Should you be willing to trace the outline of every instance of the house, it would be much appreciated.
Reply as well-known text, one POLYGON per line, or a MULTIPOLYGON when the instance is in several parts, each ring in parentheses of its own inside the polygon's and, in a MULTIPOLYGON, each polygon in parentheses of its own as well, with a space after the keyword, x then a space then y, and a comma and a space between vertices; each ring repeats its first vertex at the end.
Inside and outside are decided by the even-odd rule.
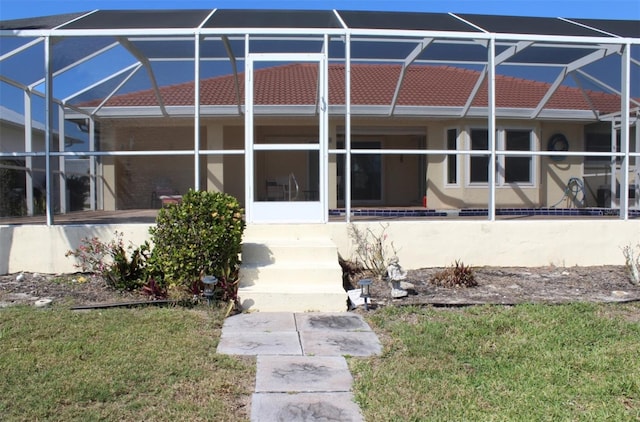
MULTIPOLYGON (((386 64, 353 64, 351 68, 352 149, 372 149, 371 153, 352 156, 352 206, 357 207, 392 207, 401 208, 421 206, 426 195, 428 208, 445 211, 487 208, 488 187, 487 156, 456 155, 454 151, 486 150, 488 139, 485 119, 475 112, 487 103, 486 83, 481 84, 464 118, 459 118, 481 74, 477 71, 448 66, 414 65, 406 69, 403 82, 395 100, 393 116, 379 116, 392 102, 402 66, 386 64), (448 155, 424 155, 429 150, 450 150, 448 155)), ((604 115, 614 113, 620 108, 620 98, 616 95, 564 86, 555 91, 537 119, 522 118, 534 110, 551 87, 550 83, 498 75, 496 79, 497 135, 498 149, 508 151, 556 151, 557 145, 569 151, 610 152, 611 125, 599 123, 592 109, 604 115)), ((610 208, 612 204, 609 193, 610 161, 607 157, 581 157, 501 156, 498 160, 496 207, 501 208, 610 208), (577 198, 564 198, 568 183, 572 179, 585 181, 577 198), (606 189, 608 202, 598 203, 598 190, 606 189)), ((262 111, 256 112, 255 129, 256 143, 317 143, 317 125, 304 115, 296 116, 277 108, 295 105, 313 107, 318 101, 316 89, 318 66, 297 63, 258 69, 255 73, 255 86, 266 87, 258 100, 262 111)), ((152 150, 171 145, 171 149, 188 150, 192 145, 193 129, 191 120, 159 117, 143 117, 159 106, 152 89, 112 97, 102 105, 102 111, 110 116, 101 120, 103 148, 152 150)), ((153 162, 140 158, 122 157, 102 161, 102 172, 113 176, 103 179, 109 196, 104 199, 105 206, 114 209, 137 209, 160 205, 154 196, 162 187, 176 193, 186 191, 192 184, 193 163, 190 157, 157 157, 153 162)), ((316 150, 273 153, 273 162, 259 161, 256 168, 256 197, 258 201, 301 201, 318 199, 318 177, 310 164, 317 156, 316 150), (298 190, 294 198, 288 197, 289 175, 294 175, 298 190)), ((243 150, 244 145, 244 118, 218 115, 213 107, 201 113, 201 149, 243 150)), ((211 189, 223 190, 245 201, 243 158, 224 154, 220 159, 208 158, 207 165, 216 168, 204 182, 211 189)), ((344 123, 341 113, 331 111, 344 106, 344 66, 329 64, 329 149, 344 149, 344 123)), ((201 80, 201 106, 234 107, 237 100, 233 74, 201 80)), ((329 209, 344 208, 344 155, 329 156, 329 198, 329 209)), ((159 88, 160 95, 166 107, 193 107, 193 82, 159 88)), ((87 112, 101 103, 95 101, 81 105, 87 112)), ((244 95, 243 74, 238 90, 244 95)), ((635 127, 631 127, 631 139, 635 139, 635 127)), ((634 200, 636 182, 632 175, 634 200)))
MULTIPOLYGON (((0 152, 0 159, 37 157, 53 161, 70 157, 89 159, 90 208, 100 211, 153 209, 176 199, 189 188, 222 191, 238 197, 245 206, 250 246, 264 256, 284 248, 309 249, 308 259, 321 256, 350 255, 349 222, 377 228, 374 218, 385 218, 404 267, 446 265, 459 258, 477 265, 572 265, 621 263, 620 247, 636 243, 639 234, 637 161, 640 156, 638 50, 640 35, 639 21, 396 12, 237 10, 124 11, 109 10, 0 22, 0 37, 10 41, 0 57, 0 83, 21 95, 25 114, 34 107, 32 95, 45 98, 45 140, 71 123, 86 132, 86 143, 62 150, 0 152), (326 248, 319 255, 313 245, 294 243, 313 239, 326 248)), ((54 259, 88 233, 106 237, 114 227, 103 225, 54 225, 55 201, 60 202, 51 167, 47 170, 46 227, 0 226, 0 241, 11 246, 0 251, 0 272, 23 269, 26 264, 41 271, 63 271, 71 266, 54 259), (41 262, 23 262, 30 241, 46 239, 48 246, 41 262)), ((132 240, 144 240, 147 230, 132 224, 123 226, 132 240)), ((246 272, 249 291, 269 268, 246 272)), ((300 284, 290 280, 269 292, 293 289, 300 284)), ((312 292, 322 296, 323 283, 319 279, 312 292)), ((270 257, 272 264, 288 260, 270 257)))

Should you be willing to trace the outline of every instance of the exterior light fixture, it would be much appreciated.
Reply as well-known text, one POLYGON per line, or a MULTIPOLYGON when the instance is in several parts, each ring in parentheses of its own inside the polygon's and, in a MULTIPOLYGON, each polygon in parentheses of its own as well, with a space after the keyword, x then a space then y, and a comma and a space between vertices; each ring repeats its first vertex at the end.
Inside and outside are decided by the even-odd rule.
POLYGON ((202 281, 204 285, 204 290, 203 294, 207 299, 209 305, 214 295, 215 284, 216 285, 218 281, 216 277, 214 276, 210 276, 206 275, 202 277, 202 281))
POLYGON ((364 302, 365 310, 368 310, 368 301, 371 297, 370 292, 370 288, 372 283, 372 279, 363 279, 358 281, 358 283, 357 283, 361 290, 360 293, 360 297, 364 299, 364 302))

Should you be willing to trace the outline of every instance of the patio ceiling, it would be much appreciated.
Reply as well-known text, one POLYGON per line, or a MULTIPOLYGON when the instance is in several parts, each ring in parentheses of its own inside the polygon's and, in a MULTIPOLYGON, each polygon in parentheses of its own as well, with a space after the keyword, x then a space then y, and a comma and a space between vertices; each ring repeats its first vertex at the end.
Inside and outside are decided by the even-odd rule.
MULTIPOLYGON (((400 66, 395 91, 388 104, 388 114, 398 113, 401 108, 396 106, 409 68, 414 65, 447 65, 475 71, 478 76, 466 102, 470 106, 490 73, 489 43, 494 42, 495 55, 492 61, 500 73, 511 76, 521 73, 531 80, 543 74, 548 87, 536 106, 529 109, 525 117, 536 118, 560 89, 568 84, 582 90, 587 103, 593 89, 620 96, 623 92, 624 49, 629 49, 631 93, 638 89, 640 70, 640 22, 636 21, 497 16, 448 13, 372 12, 331 10, 213 10, 103 10, 0 22, 0 81, 27 91, 44 92, 47 40, 50 40, 50 70, 53 80, 53 96, 66 106, 100 118, 107 101, 117 95, 148 90, 155 91, 156 105, 165 116, 170 114, 163 101, 160 87, 226 75, 242 73, 247 44, 252 53, 286 52, 317 53, 326 48, 330 63, 392 64, 400 66), (96 103, 91 109, 78 109, 89 102, 96 103), (605 77, 614 73, 613 82, 605 77), (196 56, 200 64, 196 72, 196 56)), ((242 113, 240 84, 236 84, 237 112, 242 113)), ((632 93, 631 107, 640 106, 632 93)), ((592 113, 597 117, 598 111, 592 104, 592 113)))

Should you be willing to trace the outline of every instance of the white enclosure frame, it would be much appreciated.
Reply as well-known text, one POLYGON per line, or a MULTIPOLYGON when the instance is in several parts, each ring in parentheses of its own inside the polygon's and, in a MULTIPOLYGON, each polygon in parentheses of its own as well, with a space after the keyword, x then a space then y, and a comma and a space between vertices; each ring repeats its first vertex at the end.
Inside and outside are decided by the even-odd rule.
MULTIPOLYGON (((480 32, 421 30, 392 30, 347 28, 338 12, 333 11, 342 23, 343 28, 205 28, 202 24, 195 28, 73 29, 56 28, 46 29, 0 30, 0 37, 31 37, 32 41, 0 57, 0 62, 43 42, 44 48, 45 76, 36 83, 44 83, 44 93, 38 92, 33 84, 25 85, 0 74, 0 81, 22 89, 25 94, 25 152, 0 152, 0 158, 23 157, 27 164, 35 157, 44 157, 46 161, 46 220, 48 225, 53 225, 52 172, 51 157, 89 157, 91 161, 91 209, 96 209, 96 158, 102 156, 194 155, 194 188, 200 189, 200 156, 206 155, 244 154, 247 221, 274 221, 281 210, 268 211, 253 201, 253 151, 262 148, 283 148, 283 144, 257 147, 253 143, 254 112, 252 98, 245 98, 245 150, 200 150, 199 139, 201 108, 199 103, 200 69, 200 42, 208 37, 244 37, 246 41, 245 58, 247 87, 251 82, 250 75, 255 61, 264 60, 319 61, 321 71, 322 98, 328 99, 328 60, 327 47, 329 38, 344 40, 345 88, 345 101, 343 113, 345 120, 345 149, 328 151, 328 106, 319 106, 320 141, 320 179, 319 204, 307 204, 314 209, 299 209, 296 213, 313 215, 312 221, 326 222, 328 217, 328 154, 345 154, 345 208, 346 222, 351 220, 351 155, 364 153, 420 155, 467 155, 468 151, 434 150, 400 150, 352 151, 351 146, 351 120, 355 108, 351 103, 350 79, 352 59, 352 44, 374 38, 417 43, 415 49, 403 60, 398 60, 403 66, 392 104, 384 109, 368 106, 357 106, 365 113, 393 116, 401 108, 396 103, 405 68, 414 63, 426 64, 430 61, 416 59, 422 51, 435 43, 457 43, 480 44, 488 50, 483 72, 466 104, 457 117, 486 117, 490 144, 487 151, 473 151, 489 156, 489 169, 495 169, 497 157, 522 155, 535 157, 552 156, 597 156, 622 157, 619 210, 620 219, 627 220, 629 216, 629 174, 630 156, 640 161, 640 152, 630 153, 630 128, 634 123, 638 140, 638 109, 632 110, 629 103, 640 106, 637 100, 631 98, 631 65, 640 67, 640 61, 631 57, 631 48, 640 46, 640 39, 619 37, 597 30, 602 36, 559 36, 539 34, 492 33, 480 28, 480 32), (193 108, 172 109, 161 104, 160 115, 191 115, 194 119, 194 146, 192 150, 128 151, 95 151, 94 137, 95 119, 99 119, 106 101, 92 109, 79 109, 67 103, 53 98, 53 84, 56 76, 84 62, 87 57, 64 69, 52 72, 52 42, 67 37, 94 37, 113 36, 126 48, 130 38, 139 37, 157 38, 159 43, 171 37, 193 37, 195 44, 194 64, 195 103, 193 108), (610 117, 614 133, 614 122, 619 125, 621 137, 621 151, 601 154, 572 151, 557 153, 546 151, 499 151, 496 139, 496 68, 521 51, 537 46, 550 46, 554 48, 588 48, 596 50, 568 64, 547 63, 541 64, 563 68, 561 73, 537 107, 520 118, 544 118, 544 106, 567 75, 579 74, 620 96, 621 111, 610 117), (91 131, 91 146, 88 152, 51 151, 54 103, 64 107, 67 118, 81 116, 89 119, 91 131), (249 53, 249 37, 291 37, 316 36, 324 39, 323 53, 263 55, 249 53), (600 58, 616 54, 621 57, 621 88, 619 92, 581 69, 600 58), (32 123, 29 97, 33 94, 45 97, 45 132, 46 148, 44 152, 33 152, 31 143, 32 123), (481 83, 487 80, 488 102, 485 109, 472 110, 471 105, 481 83), (497 55, 496 46, 509 46, 497 55), (322 216, 315 214, 321 208, 322 216)), ((488 184, 488 220, 496 219, 496 173, 490 170, 488 184)), ((129 78, 141 67, 149 68, 145 57, 137 57, 139 64, 122 69, 113 75, 131 71, 129 78)), ((27 206, 29 214, 33 212, 29 175, 27 175, 27 206)), ((593 117, 605 122, 607 116, 599 116, 593 109, 593 117)), ((457 110, 442 110, 443 115, 452 116, 457 110)), ((563 19, 566 23, 586 27, 581 23, 563 19)), ((452 18, 468 23, 463 18, 451 13, 452 18)), ((299 145, 294 148, 307 149, 309 145, 299 145)), ((252 89, 245 89, 246 95, 252 95, 252 89)), ((376 59, 366 58, 357 61, 366 62, 376 59)), ((238 103, 237 114, 242 112, 238 103)), ((104 51, 113 48, 111 43, 104 51)), ((215 9, 206 18, 215 14, 215 9)))
POLYGON ((328 157, 328 65, 326 54, 322 53, 247 53, 245 59, 245 214, 247 223, 325 223, 328 219, 328 179, 327 175, 328 157), (317 63, 319 67, 318 76, 318 96, 316 105, 318 122, 318 142, 313 144, 282 144, 272 143, 259 145, 255 143, 254 130, 254 66, 255 62, 308 62, 317 63), (256 151, 284 151, 282 150, 311 151, 318 151, 319 191, 318 201, 258 201, 255 197, 255 165, 254 157, 256 151))

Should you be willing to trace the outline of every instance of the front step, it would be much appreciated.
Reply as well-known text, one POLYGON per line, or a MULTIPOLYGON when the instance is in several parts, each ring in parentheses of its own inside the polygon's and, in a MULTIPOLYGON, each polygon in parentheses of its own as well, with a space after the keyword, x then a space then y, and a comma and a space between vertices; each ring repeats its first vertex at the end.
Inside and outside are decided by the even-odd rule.
POLYGON ((339 265, 337 247, 330 239, 323 225, 253 225, 246 228, 242 251, 242 264, 240 270, 240 278, 239 295, 244 309, 267 312, 282 311, 296 312, 315 311, 345 311, 347 307, 347 295, 342 286, 342 271, 339 265))

